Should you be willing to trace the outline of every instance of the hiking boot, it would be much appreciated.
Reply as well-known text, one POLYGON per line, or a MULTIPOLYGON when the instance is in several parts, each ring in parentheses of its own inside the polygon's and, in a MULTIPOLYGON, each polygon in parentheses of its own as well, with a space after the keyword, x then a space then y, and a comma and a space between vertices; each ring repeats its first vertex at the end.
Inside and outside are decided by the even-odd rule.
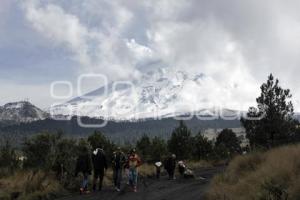
POLYGON ((80 188, 80 194, 81 196, 84 192, 84 189, 82 188, 80 188))

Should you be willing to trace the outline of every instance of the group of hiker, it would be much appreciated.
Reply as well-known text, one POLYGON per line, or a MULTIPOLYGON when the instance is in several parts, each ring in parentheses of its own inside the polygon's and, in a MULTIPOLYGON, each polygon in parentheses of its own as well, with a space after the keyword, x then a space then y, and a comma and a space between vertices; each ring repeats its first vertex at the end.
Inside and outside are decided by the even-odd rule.
MULTIPOLYGON (((88 179, 91 174, 93 169, 93 191, 97 191, 97 182, 99 182, 98 190, 101 191, 102 189, 103 181, 105 173, 108 167, 107 158, 102 148, 97 148, 92 154, 92 156, 89 155, 88 151, 83 151, 86 152, 78 156, 75 173, 76 177, 79 173, 83 173, 83 178, 82 183, 80 189, 81 194, 88 192, 88 179)), ((120 147, 113 153, 112 162, 113 174, 113 178, 114 184, 116 191, 120 191, 123 174, 123 169, 125 169, 128 180, 128 184, 129 184, 135 193, 137 190, 138 168, 141 164, 141 160, 137 154, 135 149, 133 149, 126 155, 122 152, 120 147)))
MULTIPOLYGON (((96 148, 92 153, 92 155, 89 155, 88 150, 78 156, 75 175, 76 177, 79 173, 83 173, 83 178, 82 183, 80 189, 80 194, 88 193, 88 179, 93 170, 93 191, 97 190, 101 191, 105 172, 108 168, 107 158, 105 153, 102 148, 96 148), (97 181, 98 183, 98 189, 97 186, 97 181)), ((113 180, 114 186, 116 191, 120 192, 123 175, 123 172, 125 172, 127 179, 127 184, 129 185, 133 192, 137 192, 138 170, 142 163, 140 158, 135 149, 130 150, 130 151, 127 155, 123 153, 119 146, 113 154, 111 161, 113 172, 113 180)), ((163 163, 159 161, 155 163, 156 171, 156 176, 159 180, 160 177, 162 165, 168 174, 170 180, 175 180, 176 159, 176 155, 172 154, 163 163)), ((179 173, 183 176, 187 169, 183 162, 179 160, 178 165, 179 173)))

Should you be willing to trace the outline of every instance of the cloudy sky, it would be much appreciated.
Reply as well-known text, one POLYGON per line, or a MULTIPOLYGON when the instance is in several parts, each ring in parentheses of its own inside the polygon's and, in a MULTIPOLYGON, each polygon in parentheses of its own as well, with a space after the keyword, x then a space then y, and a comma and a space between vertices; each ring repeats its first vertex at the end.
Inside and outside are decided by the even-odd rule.
MULTIPOLYGON (((50 86, 53 81, 70 81, 76 89, 77 77, 86 73, 103 73, 109 77, 109 81, 137 79, 148 70, 162 67, 174 70, 182 70, 192 74, 203 73, 214 81, 213 91, 228 85, 230 94, 228 101, 252 102, 259 93, 259 85, 266 80, 268 74, 272 73, 280 79, 282 85, 291 89, 294 96, 294 102, 296 110, 300 111, 300 89, 299 85, 300 59, 300 0, 244 0, 151 0, 84 0, 0 0, 0 104, 29 98, 33 103, 43 108, 47 107, 58 100, 50 96, 50 86)), ((66 94, 67 87, 56 87, 59 94, 66 94)), ((217 92, 214 98, 218 98, 217 92)), ((74 91, 73 96, 77 95, 74 91)))

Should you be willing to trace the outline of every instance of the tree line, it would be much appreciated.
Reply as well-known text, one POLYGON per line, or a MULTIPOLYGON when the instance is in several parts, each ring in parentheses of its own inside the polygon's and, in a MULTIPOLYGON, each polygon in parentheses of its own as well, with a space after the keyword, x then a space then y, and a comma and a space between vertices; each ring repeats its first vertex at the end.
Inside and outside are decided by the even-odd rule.
MULTIPOLYGON (((4 140, 4 145, 1 145, 0 152, 0 167, 12 170, 19 168, 39 169, 56 172, 58 175, 62 172, 72 175, 75 170, 75 164, 77 157, 84 148, 88 147, 90 152, 99 147, 103 148, 109 159, 118 146, 102 133, 98 131, 85 138, 78 139, 65 137, 62 132, 54 133, 44 133, 38 134, 24 140, 20 149, 13 147, 8 139, 4 140)), ((174 129, 169 140, 165 140, 159 137, 150 138, 149 136, 145 135, 138 139, 136 143, 122 146, 123 151, 126 153, 132 148, 136 148, 143 161, 149 163, 162 160, 171 154, 176 154, 178 159, 189 160, 199 160, 220 159, 227 158, 233 154, 241 152, 240 142, 233 131, 229 129, 222 130, 215 141, 210 140, 200 133, 194 136, 184 122, 180 121, 178 127, 174 129)))

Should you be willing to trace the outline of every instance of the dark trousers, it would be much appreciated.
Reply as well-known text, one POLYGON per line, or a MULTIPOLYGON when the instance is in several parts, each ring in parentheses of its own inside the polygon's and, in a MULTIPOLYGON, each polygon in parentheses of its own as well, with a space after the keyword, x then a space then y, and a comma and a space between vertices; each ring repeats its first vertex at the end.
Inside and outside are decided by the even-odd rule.
POLYGON ((93 190, 96 190, 97 181, 99 178, 99 190, 103 189, 102 188, 103 181, 104 175, 104 170, 95 170, 94 173, 94 179, 93 186, 93 190))
POLYGON ((156 170, 156 178, 159 179, 160 177, 161 169, 157 167, 156 170))
POLYGON ((120 168, 118 169, 114 169, 113 175, 114 181, 114 186, 120 189, 122 178, 122 169, 120 168))
POLYGON ((169 179, 173 179, 174 178, 175 170, 176 169, 169 169, 167 170, 169 177, 169 179))

